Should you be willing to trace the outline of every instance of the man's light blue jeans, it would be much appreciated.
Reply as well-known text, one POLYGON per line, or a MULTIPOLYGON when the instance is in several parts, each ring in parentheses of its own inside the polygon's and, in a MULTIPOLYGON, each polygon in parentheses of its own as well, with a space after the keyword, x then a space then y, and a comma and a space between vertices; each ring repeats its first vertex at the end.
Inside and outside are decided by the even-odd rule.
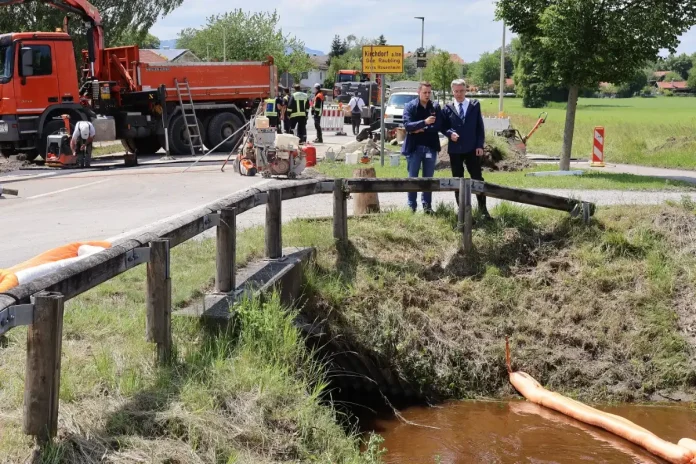
MULTIPOLYGON (((437 150, 422 146, 417 146, 415 151, 410 153, 406 154, 408 173, 410 178, 417 178, 422 167, 422 177, 426 178, 434 176, 435 167, 437 160, 437 150)), ((432 192, 421 192, 421 200, 424 210, 428 210, 432 209, 432 192)), ((417 208, 417 192, 408 192, 408 205, 414 212, 417 208)))

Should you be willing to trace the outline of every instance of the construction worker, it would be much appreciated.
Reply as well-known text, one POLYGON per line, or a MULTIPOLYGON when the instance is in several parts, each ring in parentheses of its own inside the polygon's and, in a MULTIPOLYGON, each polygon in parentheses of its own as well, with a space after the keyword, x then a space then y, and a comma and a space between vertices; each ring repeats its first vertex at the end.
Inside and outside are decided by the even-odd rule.
POLYGON ((79 121, 76 125, 70 141, 70 147, 72 151, 77 157, 77 164, 81 167, 90 167, 92 154, 92 143, 95 137, 96 133, 94 126, 90 121, 79 121))
POLYGON ((325 98, 319 83, 316 83, 314 86, 315 95, 314 99, 314 103, 312 109, 315 127, 317 134, 317 138, 312 142, 317 143, 323 143, 322 131, 321 126, 321 120, 325 98))
POLYGON ((294 88, 295 92, 291 96, 288 103, 288 108, 291 112, 290 116, 291 124, 296 136, 300 139, 300 144, 306 143, 306 126, 308 118, 308 97, 306 93, 300 91, 300 85, 295 83, 294 88))
POLYGON ((286 103, 282 95, 282 87, 279 86, 277 96, 275 100, 276 108, 278 112, 278 116, 276 130, 277 134, 282 134, 282 122, 284 121, 285 113, 285 107, 286 103))
POLYGON ((291 112, 289 108, 290 91, 289 87, 285 87, 284 90, 283 100, 284 106, 282 111, 284 128, 286 134, 293 134, 292 126, 290 118, 290 114, 291 112))
POLYGON ((269 119, 269 123, 270 127, 275 128, 279 131, 279 124, 280 126, 279 117, 279 110, 277 102, 277 98, 267 98, 264 102, 265 108, 264 115, 269 119))

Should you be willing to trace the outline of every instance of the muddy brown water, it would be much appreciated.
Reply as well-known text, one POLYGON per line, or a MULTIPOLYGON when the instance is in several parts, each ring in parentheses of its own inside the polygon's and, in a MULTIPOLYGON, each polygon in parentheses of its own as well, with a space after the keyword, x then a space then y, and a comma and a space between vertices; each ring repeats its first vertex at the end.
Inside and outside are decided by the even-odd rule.
MULTIPOLYGON (((637 446, 601 429, 586 425, 554 411, 523 401, 509 402, 454 402, 433 408, 415 407, 401 411, 402 418, 373 419, 364 424, 366 430, 374 430, 385 438, 383 445, 387 450, 384 461, 389 464, 438 464, 507 464, 520 463, 543 464, 598 463, 661 463, 665 462, 637 446)), ((624 417, 673 443, 684 437, 696 439, 696 411, 686 406, 649 406, 625 405, 598 408, 624 417)))

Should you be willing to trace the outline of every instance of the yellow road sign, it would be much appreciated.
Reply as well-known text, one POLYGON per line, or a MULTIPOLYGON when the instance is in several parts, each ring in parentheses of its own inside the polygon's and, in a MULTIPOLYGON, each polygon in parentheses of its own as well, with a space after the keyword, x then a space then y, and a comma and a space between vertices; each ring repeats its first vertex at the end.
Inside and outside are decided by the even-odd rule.
POLYGON ((387 45, 382 46, 377 45, 373 46, 363 46, 362 51, 362 73, 369 73, 388 74, 393 73, 403 73, 404 51, 403 46, 387 45))

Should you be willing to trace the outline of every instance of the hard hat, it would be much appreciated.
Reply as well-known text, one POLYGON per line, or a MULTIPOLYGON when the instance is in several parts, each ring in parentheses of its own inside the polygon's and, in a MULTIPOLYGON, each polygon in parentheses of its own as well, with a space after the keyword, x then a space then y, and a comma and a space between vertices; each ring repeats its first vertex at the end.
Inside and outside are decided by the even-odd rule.
POLYGON ((320 89, 321 87, 319 83, 316 83, 314 86, 314 88, 320 89))
POLYGON ((80 133, 81 138, 86 139, 88 139, 90 135, 90 130, 89 123, 88 123, 84 121, 81 121, 76 124, 80 133))

